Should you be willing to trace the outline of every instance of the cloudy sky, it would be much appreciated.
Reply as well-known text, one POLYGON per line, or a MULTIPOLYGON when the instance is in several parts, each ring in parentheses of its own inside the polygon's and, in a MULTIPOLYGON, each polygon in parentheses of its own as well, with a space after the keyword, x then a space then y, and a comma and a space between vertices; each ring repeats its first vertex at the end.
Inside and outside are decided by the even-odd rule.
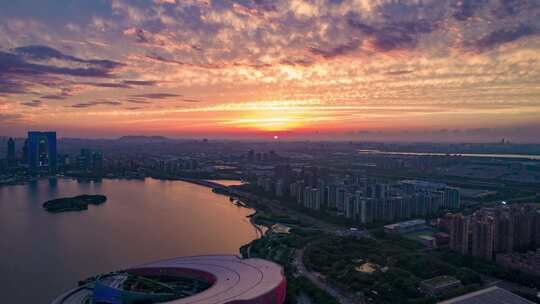
POLYGON ((337 139, 463 140, 486 141, 506 137, 516 141, 540 142, 540 0, 153 0, 95 0, 91 1, 49 0, 0 0, 0 135, 22 135, 29 129, 54 129, 62 136, 111 137, 127 134, 152 134, 181 137, 268 138, 278 133, 282 138, 337 139))

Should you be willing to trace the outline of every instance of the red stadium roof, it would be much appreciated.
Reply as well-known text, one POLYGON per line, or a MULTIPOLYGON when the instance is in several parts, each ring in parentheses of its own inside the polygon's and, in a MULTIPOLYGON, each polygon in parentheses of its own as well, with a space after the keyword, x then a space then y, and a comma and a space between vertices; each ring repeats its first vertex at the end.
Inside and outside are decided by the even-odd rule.
MULTIPOLYGON (((236 256, 209 255, 211 256, 202 256, 182 257, 149 263, 127 270, 127 272, 142 275, 166 274, 175 275, 194 275, 202 277, 212 283, 211 287, 199 293, 189 297, 163 303, 174 304, 223 304, 241 301, 246 304, 252 302, 261 303, 271 303, 282 304, 285 298, 286 283, 282 267, 274 263, 260 259, 242 259, 236 256)), ((91 290, 81 287, 65 294, 56 299, 53 304, 81 303, 92 294, 91 290)))

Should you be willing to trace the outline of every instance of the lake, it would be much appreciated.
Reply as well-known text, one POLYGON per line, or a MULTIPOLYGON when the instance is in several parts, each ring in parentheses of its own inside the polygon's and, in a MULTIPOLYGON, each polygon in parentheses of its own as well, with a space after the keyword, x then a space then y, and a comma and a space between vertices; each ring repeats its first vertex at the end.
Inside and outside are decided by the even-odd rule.
POLYGON ((56 296, 77 285, 77 281, 97 274, 109 272, 155 260, 181 256, 207 254, 239 254, 239 247, 258 237, 258 233, 247 217, 255 210, 239 207, 231 203, 227 197, 213 193, 210 188, 179 181, 163 181, 154 179, 136 180, 103 180, 99 182, 80 182, 70 179, 46 179, 22 185, 0 187, 0 289, 4 303, 48 303, 56 296), (50 214, 43 210, 42 203, 50 199, 82 194, 105 194, 109 201, 99 206, 90 206, 87 211, 50 214))

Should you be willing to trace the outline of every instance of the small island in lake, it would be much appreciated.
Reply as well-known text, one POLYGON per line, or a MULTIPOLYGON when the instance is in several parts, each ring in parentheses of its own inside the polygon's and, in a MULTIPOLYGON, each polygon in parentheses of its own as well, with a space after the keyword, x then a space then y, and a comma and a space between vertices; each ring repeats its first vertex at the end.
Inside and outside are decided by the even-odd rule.
POLYGON ((47 201, 43 203, 43 207, 46 211, 54 213, 64 212, 71 211, 78 211, 87 210, 89 204, 98 205, 107 202, 107 197, 103 195, 82 195, 78 196, 65 198, 60 198, 47 201))

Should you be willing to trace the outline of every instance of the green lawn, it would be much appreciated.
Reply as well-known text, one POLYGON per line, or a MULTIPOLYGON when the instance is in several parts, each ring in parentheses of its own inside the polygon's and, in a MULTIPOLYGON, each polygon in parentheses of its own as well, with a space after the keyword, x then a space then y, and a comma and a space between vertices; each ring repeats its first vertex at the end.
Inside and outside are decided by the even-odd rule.
POLYGON ((409 233, 405 234, 403 234, 403 237, 408 238, 406 239, 417 240, 415 239, 419 236, 428 235, 426 236, 431 236, 439 230, 432 228, 427 228, 422 230, 409 233))

